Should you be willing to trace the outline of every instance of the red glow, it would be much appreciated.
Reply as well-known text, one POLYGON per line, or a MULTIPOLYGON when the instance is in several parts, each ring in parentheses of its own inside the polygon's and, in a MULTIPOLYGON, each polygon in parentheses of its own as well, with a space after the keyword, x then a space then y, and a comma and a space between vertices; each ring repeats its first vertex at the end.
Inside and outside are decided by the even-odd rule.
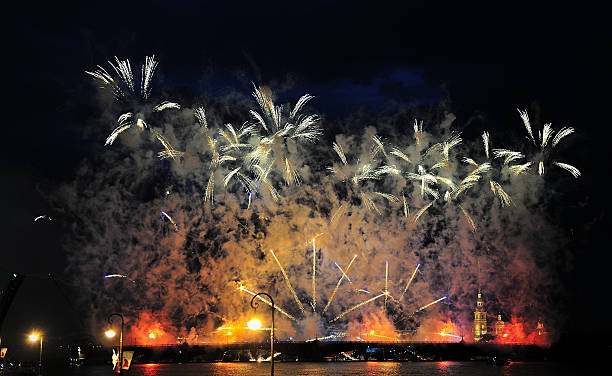
POLYGON ((512 316, 510 322, 505 323, 503 335, 497 337, 494 341, 495 343, 506 344, 533 344, 541 346, 549 346, 550 344, 549 336, 545 332, 539 333, 536 327, 537 323, 529 323, 522 320, 524 319, 512 316))
POLYGON ((161 316, 146 312, 145 313, 141 313, 136 324, 134 325, 130 325, 128 333, 124 340, 128 343, 132 343, 138 345, 161 345, 176 342, 177 334, 170 332, 172 325, 164 320, 161 316))

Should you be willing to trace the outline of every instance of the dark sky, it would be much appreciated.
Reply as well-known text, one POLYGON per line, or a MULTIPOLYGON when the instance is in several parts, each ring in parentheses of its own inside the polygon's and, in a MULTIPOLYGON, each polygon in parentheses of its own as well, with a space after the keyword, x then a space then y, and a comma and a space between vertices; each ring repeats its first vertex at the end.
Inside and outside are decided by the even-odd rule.
MULTIPOLYGON (((59 183, 70 180, 75 167, 84 157, 101 150, 102 140, 89 138, 80 132, 94 110, 94 89, 84 72, 116 56, 140 63, 145 55, 156 54, 160 62, 156 84, 167 90, 191 90, 197 95, 221 95, 230 89, 250 93, 250 83, 292 85, 286 95, 315 94, 316 106, 327 118, 339 118, 362 106, 373 112, 393 110, 400 103, 434 103, 447 96, 460 125, 480 113, 490 130, 521 126, 515 108, 540 108, 541 118, 556 125, 572 125, 579 131, 574 143, 579 151, 573 161, 584 172, 574 196, 585 204, 579 220, 595 224, 577 242, 575 274, 566 277, 575 281, 576 311, 576 323, 594 313, 601 321, 607 318, 599 300, 603 288, 610 285, 605 277, 608 247, 598 246, 603 239, 603 223, 608 216, 603 187, 609 160, 604 140, 609 136, 608 114, 610 79, 610 47, 609 11, 592 2, 472 2, 406 1, 402 2, 327 1, 291 2, 287 1, 215 2, 155 1, 148 3, 106 1, 88 5, 84 2, 38 5, 13 2, 3 9, 2 54, 4 97, 2 176, 2 245, 0 256, 0 288, 4 287, 8 270, 28 275, 3 327, 4 338, 34 325, 45 325, 52 314, 55 333, 73 324, 60 318, 69 304, 46 275, 53 272, 61 281, 65 262, 60 244, 61 224, 55 222, 33 223, 33 218, 50 210, 44 197, 59 183)), ((477 121, 472 132, 482 132, 477 121)), ((581 330, 581 323, 568 330, 581 330)))

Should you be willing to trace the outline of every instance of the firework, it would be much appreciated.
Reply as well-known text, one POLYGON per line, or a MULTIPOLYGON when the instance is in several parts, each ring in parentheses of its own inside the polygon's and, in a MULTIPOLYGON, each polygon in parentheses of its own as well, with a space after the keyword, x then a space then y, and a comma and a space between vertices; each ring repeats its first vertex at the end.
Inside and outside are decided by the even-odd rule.
MULTIPOLYGON (((342 273, 342 274, 335 287, 327 303, 322 312, 325 313, 331 304, 344 278, 346 278, 350 283, 350 279, 343 269, 336 263, 334 264, 339 268, 342 273)), ((354 255, 349 264, 347 268, 346 272, 348 272, 357 255, 354 255)))
MULTIPOLYGON (((270 306, 272 306, 272 304, 268 299, 249 290, 242 286, 240 286, 236 289, 243 291, 253 296, 257 296, 258 299, 263 302, 270 306)), ((274 309, 275 309, 288 318, 293 321, 297 321, 296 320, 293 316, 286 312, 278 306, 279 305, 274 304, 274 309)))
POLYGON ((304 308, 292 286, 288 277, 285 271, 285 270, 280 262, 272 249, 270 249, 270 252, 273 256, 279 267, 280 268, 285 280, 287 285, 295 300, 301 312, 304 313, 304 308))
POLYGON ((315 142, 323 132, 318 125, 319 116, 314 114, 305 116, 300 115, 300 111, 307 102, 311 100, 313 96, 306 94, 299 99, 293 109, 288 115, 284 116, 283 106, 275 106, 269 91, 254 85, 253 96, 258 104, 260 112, 250 109, 254 122, 251 126, 251 133, 255 134, 257 127, 261 128, 265 135, 261 135, 257 146, 245 157, 251 166, 266 163, 271 159, 269 163, 270 168, 277 166, 282 172, 286 185, 300 184, 301 180, 295 167, 296 163, 287 146, 290 142, 315 142))
POLYGON ((445 297, 440 298, 425 305, 416 310, 414 313, 417 313, 424 310, 429 307, 442 301, 448 298, 446 297, 448 296, 443 296, 445 297))
POLYGON ((383 296, 387 296, 389 292, 384 292, 374 297, 360 303, 344 311, 337 316, 328 322, 332 323, 336 321, 344 316, 349 313, 369 303, 374 301, 379 298, 383 296))
MULTIPOLYGON (((538 166, 538 174, 542 176, 545 172, 545 161, 549 160, 553 149, 559 144, 562 139, 575 132, 574 128, 570 127, 562 127, 555 135, 551 123, 544 124, 542 130, 538 132, 538 139, 535 139, 527 112, 517 109, 528 134, 528 138, 534 145, 540 149, 536 159, 538 166)), ((553 165, 557 166, 568 172, 576 178, 580 177, 580 171, 575 167, 566 163, 555 161, 551 161, 553 165)))
MULTIPOLYGON (((107 61, 121 80, 116 80, 102 67, 98 65, 95 71, 84 71, 101 84, 101 88, 110 90, 118 102, 126 102, 131 96, 133 100, 128 104, 132 105, 137 102, 146 103, 149 99, 151 88, 151 82, 158 63, 154 55, 145 57, 145 62, 142 66, 141 71, 140 99, 135 101, 136 94, 134 82, 134 78, 129 60, 120 60, 115 56, 115 63, 107 61)), ((148 126, 147 122, 141 115, 145 108, 142 104, 138 104, 134 110, 120 115, 117 121, 118 125, 106 139, 105 145, 112 145, 119 135, 130 128, 135 127, 141 130, 148 129, 153 133, 155 138, 162 144, 166 152, 159 157, 162 158, 176 158, 174 150, 159 132, 148 126)), ((181 109, 180 104, 173 102, 165 101, 152 107, 151 113, 157 113, 162 112, 168 109, 181 109)))
POLYGON ((177 224, 175 222, 165 211, 161 211, 162 221, 165 218, 169 220, 174 227, 177 232, 179 231, 178 228, 177 224))
POLYGON ((418 263, 415 268, 410 278, 398 300, 401 300, 407 291, 418 270, 420 266, 420 263, 418 263))
POLYGON ((316 311, 316 250, 315 239, 317 239, 313 237, 312 241, 313 249, 313 261, 312 266, 313 264, 312 275, 312 304, 313 312, 316 311))

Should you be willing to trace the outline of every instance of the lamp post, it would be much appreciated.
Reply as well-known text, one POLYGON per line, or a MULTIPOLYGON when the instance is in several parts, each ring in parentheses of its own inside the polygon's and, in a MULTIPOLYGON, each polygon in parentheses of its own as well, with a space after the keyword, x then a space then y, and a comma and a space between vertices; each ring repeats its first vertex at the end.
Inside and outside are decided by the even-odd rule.
MULTIPOLYGON (((112 320, 113 316, 119 316, 121 320, 121 326, 119 344, 119 357, 118 364, 117 373, 121 373, 121 369, 123 361, 123 342, 124 322, 124 318, 122 314, 118 313, 114 313, 109 316, 107 320, 110 325, 112 325, 112 320)), ((106 336, 110 338, 114 337, 116 333, 111 329, 110 329, 105 332, 106 336)))
POLYGON ((32 342, 40 341, 39 359, 38 368, 38 375, 42 375, 42 360, 43 340, 43 335, 38 333, 32 332, 29 336, 29 340, 32 342))
POLYGON ((253 309, 257 310, 257 304, 255 300, 259 295, 263 295, 267 297, 270 301, 271 305, 271 324, 272 322, 271 329, 270 337, 271 365, 271 376, 275 375, 274 374, 274 325, 274 313, 275 307, 273 298, 268 294, 264 292, 260 292, 253 296, 250 304, 253 309))

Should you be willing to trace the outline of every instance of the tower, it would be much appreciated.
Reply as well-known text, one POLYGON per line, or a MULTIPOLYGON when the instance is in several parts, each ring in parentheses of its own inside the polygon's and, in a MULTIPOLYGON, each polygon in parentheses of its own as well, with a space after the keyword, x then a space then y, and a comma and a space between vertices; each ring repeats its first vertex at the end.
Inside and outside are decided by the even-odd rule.
POLYGON ((495 336, 498 336, 503 335, 505 324, 503 320, 502 319, 501 314, 498 314, 498 318, 496 322, 495 323, 495 336))
POLYGON ((474 313, 475 314, 474 321, 474 339, 477 343, 487 332, 487 325, 486 312, 484 308, 481 291, 479 287, 476 309, 474 313))

